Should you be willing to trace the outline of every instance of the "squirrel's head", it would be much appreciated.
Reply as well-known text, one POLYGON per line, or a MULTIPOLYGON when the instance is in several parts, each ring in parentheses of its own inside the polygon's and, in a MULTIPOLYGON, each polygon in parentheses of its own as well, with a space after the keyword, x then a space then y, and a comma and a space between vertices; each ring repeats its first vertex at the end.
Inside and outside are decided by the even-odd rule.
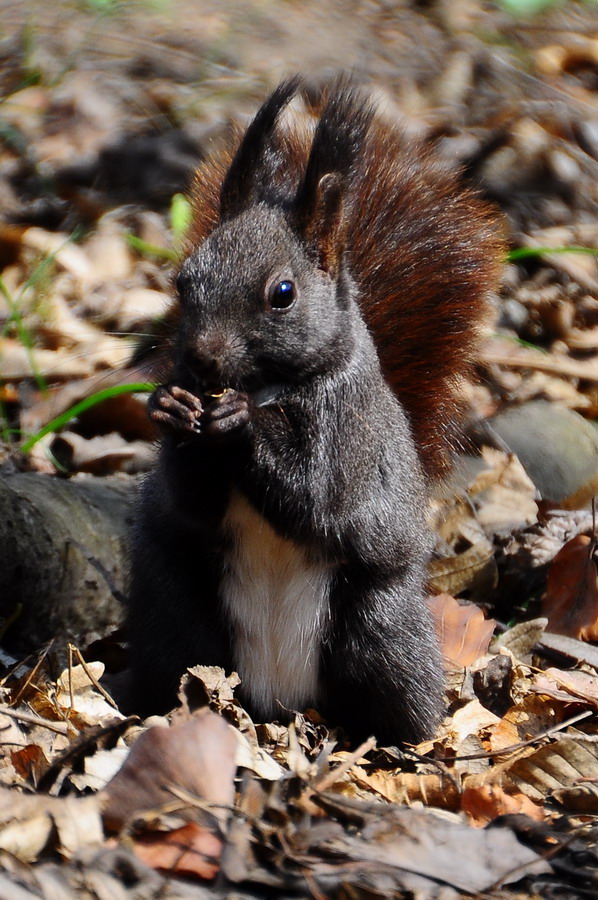
POLYGON ((284 213, 260 204, 222 224, 182 266, 177 281, 180 300, 179 363, 181 374, 201 390, 218 390, 228 386, 251 391, 268 385, 296 381, 340 366, 350 353, 352 345, 348 314, 351 302, 352 284, 342 265, 331 267, 315 263, 313 252, 291 227, 284 213))
POLYGON ((296 80, 281 85, 267 100, 249 126, 220 188, 220 223, 182 265, 177 281, 180 303, 178 373, 200 391, 230 387, 249 391, 277 383, 293 382, 339 368, 350 356, 353 342, 350 312, 353 288, 345 263, 347 188, 373 113, 349 86, 336 90, 318 120, 306 164, 299 173, 288 156, 288 145, 276 128, 279 116, 299 86, 296 80))

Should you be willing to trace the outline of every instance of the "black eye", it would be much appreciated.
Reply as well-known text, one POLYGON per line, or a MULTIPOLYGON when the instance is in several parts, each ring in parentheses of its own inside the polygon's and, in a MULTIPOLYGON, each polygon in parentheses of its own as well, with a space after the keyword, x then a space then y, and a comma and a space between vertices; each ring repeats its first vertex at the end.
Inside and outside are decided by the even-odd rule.
POLYGON ((275 284, 270 291, 269 301, 272 309, 283 310, 289 309, 294 304, 296 297, 296 289, 293 282, 288 280, 284 280, 275 284))

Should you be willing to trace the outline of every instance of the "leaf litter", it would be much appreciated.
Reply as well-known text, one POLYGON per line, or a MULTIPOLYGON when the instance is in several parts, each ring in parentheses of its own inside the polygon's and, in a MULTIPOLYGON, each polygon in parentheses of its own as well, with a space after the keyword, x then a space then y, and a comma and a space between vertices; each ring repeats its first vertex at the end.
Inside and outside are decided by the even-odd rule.
MULTIPOLYGON (((330 897, 595 896, 598 873, 596 848, 598 675, 595 528, 586 503, 597 485, 598 461, 590 430, 582 455, 580 418, 593 419, 598 409, 598 275, 596 255, 561 253, 562 247, 597 247, 596 10, 573 2, 528 23, 462 0, 427 16, 421 11, 375 4, 359 22, 325 23, 316 4, 285 5, 284 23, 274 3, 254 8, 231 0, 217 9, 176 0, 190 27, 184 41, 166 11, 140 15, 125 7, 98 19, 62 0, 40 26, 29 60, 19 41, 19 11, 0 11, 14 42, 1 118, 0 188, 5 214, 0 230, 0 402, 8 431, 30 436, 50 420, 105 386, 149 380, 146 358, 137 346, 155 342, 155 323, 168 303, 176 236, 168 206, 211 141, 224 133, 231 115, 249 114, 274 80, 275 53, 281 54, 281 70, 345 64, 366 44, 377 63, 362 66, 413 132, 431 144, 449 165, 462 165, 504 209, 509 240, 520 256, 508 262, 482 359, 483 380, 463 389, 485 427, 480 456, 465 453, 450 485, 438 490, 430 511, 439 538, 430 576, 436 617, 447 663, 448 713, 435 739, 415 748, 354 747, 310 709, 290 724, 254 723, 235 698, 236 677, 198 666, 183 678, 180 708, 167 717, 139 722, 121 715, 97 687, 116 678, 104 660, 122 657, 122 641, 103 632, 79 662, 58 673, 50 654, 6 657, 0 691, 0 897, 283 896, 330 897), (502 413, 514 408, 543 435, 550 429, 549 453, 540 460, 531 426, 505 441, 502 413), (554 421, 542 404, 574 414, 554 421), (35 84, 25 84, 35 65, 47 67, 35 84), (309 48, 294 39, 301 26, 310 33, 309 48), (497 38, 491 50, 480 36, 485 28, 497 38), (246 31, 258 22, 263 31, 247 42, 246 31), (57 22, 68 6, 68 25, 57 22), (264 37, 276 33, 276 50, 264 37)), ((133 393, 87 410, 21 460, 8 439, 8 467, 74 477, 144 471, 151 465, 153 433, 144 414, 145 396, 133 393)), ((9 638, 20 628, 17 608, 3 624, 9 638)))

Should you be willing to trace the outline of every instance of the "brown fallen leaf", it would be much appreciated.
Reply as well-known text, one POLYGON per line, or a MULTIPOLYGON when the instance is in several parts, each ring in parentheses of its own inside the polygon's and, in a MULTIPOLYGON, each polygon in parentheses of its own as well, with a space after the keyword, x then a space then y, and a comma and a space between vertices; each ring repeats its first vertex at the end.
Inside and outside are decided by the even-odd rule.
POLYGON ((537 821, 544 821, 544 810, 522 793, 507 794, 500 786, 487 784, 464 789, 461 799, 461 808, 467 815, 471 823, 477 827, 483 827, 498 816, 508 814, 524 814, 537 821))
POLYGON ((477 698, 470 701, 458 709, 453 715, 442 727, 445 732, 442 745, 447 749, 454 749, 460 755, 462 742, 471 736, 484 736, 485 732, 491 731, 500 721, 499 717, 482 706, 477 698))
POLYGON ((21 778, 35 785, 48 766, 48 761, 41 747, 35 744, 31 744, 27 746, 16 750, 10 753, 10 758, 13 766, 21 778))
POLYGON ((237 742, 232 728, 219 716, 204 708, 187 721, 169 728, 156 726, 143 733, 132 746, 130 753, 122 767, 106 787, 103 808, 104 819, 110 829, 117 830, 136 817, 174 804, 185 819, 193 819, 193 810, 183 800, 177 802, 171 787, 215 805, 213 816, 221 822, 227 817, 226 808, 231 806, 234 798, 235 752, 237 742))
POLYGON ((165 813, 168 817, 160 819, 161 830, 137 832, 132 839, 135 852, 147 865, 205 879, 213 879, 218 872, 223 841, 219 833, 226 820, 234 799, 234 784, 236 739, 232 728, 219 716, 204 708, 187 721, 170 727, 156 726, 140 735, 121 769, 107 785, 104 793, 103 814, 107 827, 115 831, 146 815, 155 826, 156 818, 165 813))
POLYGON ((494 620, 486 620, 481 609, 473 604, 460 604, 449 594, 439 594, 428 601, 433 614, 446 663, 450 668, 459 668, 470 665, 479 657, 487 652, 496 624, 494 620))
POLYGON ((567 714, 562 704, 547 702, 547 698, 533 694, 529 694, 519 703, 511 707, 500 720, 491 730, 490 741, 490 749, 494 752, 504 749, 508 751, 510 747, 544 732, 559 722, 564 720, 567 714))
POLYGON ((473 546, 457 554, 434 560, 430 563, 428 571, 428 579, 432 590, 442 593, 450 593, 457 594, 465 590, 484 595, 493 587, 496 581, 496 568, 493 548, 488 540, 482 539, 473 546))
POLYGON ((443 773, 419 774, 409 772, 376 770, 369 772, 356 765, 352 770, 352 777, 356 783, 370 792, 382 796, 387 802, 410 806, 417 802, 425 806, 456 811, 459 807, 459 791, 457 779, 450 777, 443 773))
POLYGON ((555 684, 560 687, 559 696, 569 697, 572 701, 578 698, 596 706, 598 705, 598 676, 585 671, 565 671, 552 667, 534 677, 532 689, 540 693, 551 691, 551 696, 555 684))
POLYGON ((542 802, 554 792, 577 787, 587 778, 598 779, 598 750, 592 736, 576 735, 571 737, 564 736, 542 747, 524 758, 516 759, 504 774, 505 780, 505 788, 511 792, 515 789, 520 791, 535 801, 542 802))
POLYGON ((590 641, 598 639, 598 573, 594 556, 595 544, 592 538, 585 535, 577 535, 565 544, 555 557, 548 572, 546 591, 542 601, 542 610, 548 621, 548 631, 590 641))

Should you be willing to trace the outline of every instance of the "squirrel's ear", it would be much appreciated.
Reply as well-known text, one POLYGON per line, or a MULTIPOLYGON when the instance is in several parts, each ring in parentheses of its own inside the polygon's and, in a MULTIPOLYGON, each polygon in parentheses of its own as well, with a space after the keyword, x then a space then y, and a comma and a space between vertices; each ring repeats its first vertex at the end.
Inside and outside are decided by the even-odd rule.
POLYGON ((296 194, 293 212, 294 224, 299 233, 316 252, 323 269, 334 275, 338 272, 345 246, 346 230, 344 208, 347 198, 347 186, 353 182, 374 113, 373 107, 346 78, 341 78, 334 85, 316 127, 304 175, 296 194))
POLYGON ((320 178, 316 188, 315 202, 309 220, 303 222, 303 238, 316 255, 319 267, 333 278, 338 275, 345 247, 346 229, 344 210, 344 186, 342 177, 337 173, 327 173, 320 178))
POLYGON ((262 191, 270 189, 280 162, 280 149, 276 134, 276 126, 281 113, 296 93, 301 79, 297 76, 279 84, 263 104, 247 128, 223 182, 220 197, 220 215, 223 220, 232 218, 259 201, 262 191))

